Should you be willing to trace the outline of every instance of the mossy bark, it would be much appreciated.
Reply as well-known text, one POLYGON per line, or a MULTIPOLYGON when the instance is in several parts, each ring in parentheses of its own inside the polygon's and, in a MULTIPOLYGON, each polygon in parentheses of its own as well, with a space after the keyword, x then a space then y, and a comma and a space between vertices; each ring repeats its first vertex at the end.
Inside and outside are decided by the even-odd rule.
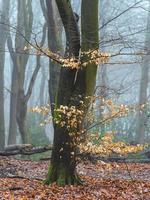
MULTIPOLYGON (((98 0, 92 0, 94 1, 88 0, 82 0, 81 13, 81 24, 82 42, 81 49, 86 52, 90 50, 98 49, 99 45, 99 40, 98 21, 98 0)), ((86 68, 86 96, 90 96, 93 95, 94 90, 95 86, 97 70, 97 64, 93 63, 94 64, 88 64, 86 68)))
POLYGON ((60 186, 63 186, 67 184, 81 184, 82 182, 78 176, 75 168, 76 166, 75 158, 73 154, 71 153, 75 153, 72 144, 71 138, 64 128, 59 128, 58 126, 55 130, 54 140, 54 144, 52 154, 51 164, 50 165, 46 179, 44 182, 45 184, 49 184, 55 182, 60 186))
POLYGON ((59 166, 58 163, 53 163, 49 168, 46 180, 43 182, 46 184, 50 184, 54 182, 56 182, 59 186, 63 186, 68 184, 69 185, 76 185, 74 184, 78 185, 83 183, 80 179, 77 173, 73 172, 72 171, 71 167, 67 166, 63 163, 59 163, 59 166))

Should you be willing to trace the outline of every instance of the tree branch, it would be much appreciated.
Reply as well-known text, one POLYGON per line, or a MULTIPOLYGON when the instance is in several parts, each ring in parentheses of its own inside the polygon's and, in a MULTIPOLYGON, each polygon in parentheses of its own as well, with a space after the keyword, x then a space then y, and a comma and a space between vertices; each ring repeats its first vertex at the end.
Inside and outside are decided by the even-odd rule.
MULTIPOLYGON (((36 62, 36 66, 32 75, 29 85, 28 90, 25 96, 25 101, 28 101, 31 95, 33 86, 34 86, 35 81, 39 70, 41 66, 40 63, 40 55, 37 55, 36 62)), ((46 36, 46 22, 43 27, 43 33, 40 45, 42 47, 44 44, 46 36)))

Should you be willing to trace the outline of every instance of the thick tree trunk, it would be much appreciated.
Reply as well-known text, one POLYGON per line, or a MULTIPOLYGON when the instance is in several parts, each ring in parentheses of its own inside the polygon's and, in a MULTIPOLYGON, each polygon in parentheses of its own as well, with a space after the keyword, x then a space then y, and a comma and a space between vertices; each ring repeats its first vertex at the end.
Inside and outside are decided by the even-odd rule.
MULTIPOLYGON (((71 145, 71 138, 65 128, 60 128, 55 125, 54 130, 54 138, 52 156, 51 166, 49 167, 49 171, 46 179, 45 182, 47 184, 54 182, 56 182, 60 185, 71 184, 79 183, 80 182, 78 178, 77 177, 75 170, 75 164, 73 159, 72 159, 74 151, 73 147, 71 145)), ((56 3, 65 29, 67 42, 69 45, 69 56, 73 56, 78 57, 79 53, 80 45, 80 40, 79 33, 76 21, 69 1, 65 0, 65 1, 56 0, 56 3)), ((69 105, 71 96, 72 94, 72 90, 74 87, 74 81, 76 70, 72 71, 71 69, 61 68, 60 75, 59 85, 57 97, 57 104, 58 108, 61 104, 64 105, 69 105)))
POLYGON ((52 153, 51 166, 50 164, 49 170, 47 175, 47 179, 45 181, 46 184, 49 184, 53 182, 56 182, 57 184, 62 186, 66 184, 77 184, 81 183, 80 179, 79 179, 75 169, 76 166, 74 161, 73 158, 72 152, 74 152, 74 148, 71 147, 71 142, 69 134, 62 128, 57 128, 59 127, 55 128, 54 143, 52 153))
MULTIPOLYGON (((48 183, 56 182, 60 185, 71 184, 80 184, 81 181, 77 174, 75 169, 76 163, 74 155, 76 150, 72 144, 73 142, 72 138, 69 134, 68 130, 64 127, 65 128, 60 128, 55 124, 54 141, 52 153, 52 160, 47 177, 45 183, 50 184, 48 183)), ((86 68, 82 69, 74 70, 67 68, 61 68, 59 85, 57 99, 57 106, 63 105, 70 106, 74 106, 78 109, 80 104, 79 101, 84 99, 85 95, 92 95, 95 84, 97 66, 94 65, 94 72, 90 69, 91 65, 86 68), (87 71, 90 71, 95 77, 91 77, 91 81, 87 71), (89 86, 89 84, 92 80, 92 82, 89 86)), ((67 54, 71 57, 72 56, 78 58, 79 54, 80 46, 80 38, 76 20, 75 18, 69 1, 65 0, 65 1, 56 0, 59 12, 65 29, 66 35, 66 39, 68 46, 67 50, 67 54)), ((98 27, 97 21, 98 23, 97 17, 98 18, 97 12, 98 6, 98 1, 94 1, 94 6, 90 7, 90 13, 96 13, 92 15, 95 16, 90 20, 91 16, 85 16, 81 19, 84 20, 86 19, 84 17, 88 18, 86 22, 89 24, 89 20, 93 23, 94 19, 96 22, 94 27, 89 26, 88 31, 94 30, 93 32, 98 31, 98 27)), ((87 42, 84 43, 84 51, 88 50, 92 47, 95 48, 98 44, 97 40, 93 47, 92 44, 90 47, 86 44, 87 42)), ((95 41, 95 38, 88 36, 90 40, 95 41)), ((85 6, 86 2, 84 0, 82 6, 85 6)), ((83 32, 84 36, 86 36, 86 32, 83 32)), ((86 9, 84 14, 88 13, 86 9)), ((90 3, 92 1, 88 1, 87 4, 90 3)), ((84 22, 81 26, 85 26, 84 22)))

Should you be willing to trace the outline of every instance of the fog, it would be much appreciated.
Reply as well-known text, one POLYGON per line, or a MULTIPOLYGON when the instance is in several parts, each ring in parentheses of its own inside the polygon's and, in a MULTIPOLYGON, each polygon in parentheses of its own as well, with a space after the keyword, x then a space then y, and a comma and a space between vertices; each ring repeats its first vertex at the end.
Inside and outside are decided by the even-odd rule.
MULTIPOLYGON (((46 11, 42 10, 41 5, 39 0, 0 0, 0 105, 0 134, 5 144, 24 143, 32 143, 35 145, 43 145, 48 144, 53 141, 53 126, 52 121, 45 126, 41 127, 40 124, 44 118, 43 116, 29 111, 30 108, 37 106, 42 106, 50 103, 49 89, 49 68, 52 67, 53 62, 44 54, 41 55, 34 47, 38 45, 44 50, 48 48, 50 42, 59 43, 61 55, 63 55, 65 50, 65 35, 61 20, 54 0, 52 3, 55 27, 49 27, 45 17, 46 11), (56 29, 57 37, 59 41, 47 34, 49 29, 56 29), (22 110, 27 106, 27 109, 23 115, 22 110), (24 130, 20 130, 23 123, 24 130), (33 75, 38 67, 36 75, 33 75), (28 93, 27 100, 24 99, 28 93), (23 119, 21 122, 18 120, 23 119)), ((109 124, 103 124, 104 131, 114 131, 120 134, 123 133, 123 136, 127 142, 134 141, 138 143, 142 143, 146 141, 150 142, 150 133, 149 118, 150 108, 149 104, 150 92, 150 84, 149 80, 150 74, 149 70, 150 66, 150 13, 150 1, 120 0, 101 0, 99 10, 99 32, 100 36, 99 47, 101 51, 110 54, 109 62, 104 64, 99 64, 97 74, 96 87, 99 87, 98 92, 107 99, 111 99, 116 105, 123 104, 134 107, 134 111, 130 112, 127 116, 115 119, 109 124), (141 109, 140 105, 145 105, 144 109, 141 109), (100 93, 102 89, 105 90, 104 94, 100 93)), ((71 0, 74 12, 78 14, 79 18, 78 26, 80 26, 81 19, 80 8, 81 0, 71 0)), ((102 128, 100 124, 96 130, 101 134, 102 128)), ((97 118, 101 115, 100 110, 96 110, 97 118)), ((56 86, 55 81, 51 88, 56 86)))

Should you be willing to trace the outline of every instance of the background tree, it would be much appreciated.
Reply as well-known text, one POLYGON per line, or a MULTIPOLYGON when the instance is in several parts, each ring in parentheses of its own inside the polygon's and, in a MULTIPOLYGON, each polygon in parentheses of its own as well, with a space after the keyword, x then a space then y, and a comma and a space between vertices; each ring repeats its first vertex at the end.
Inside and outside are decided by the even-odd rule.
MULTIPOLYGON (((41 0, 40 2, 43 13, 48 29, 48 44, 49 50, 55 53, 62 53, 62 43, 61 38, 62 38, 61 34, 62 28, 62 24, 60 21, 60 17, 54 1, 48 0, 44 0, 46 1, 41 0), (57 21, 55 20, 56 18, 57 20, 57 21)), ((51 61, 51 59, 49 59, 49 88, 50 98, 50 102, 52 106, 52 112, 53 114, 54 106, 57 96, 58 85, 59 79, 60 67, 57 62, 57 64, 51 61)))
MULTIPOLYGON (((27 113, 27 104, 32 92, 33 87, 39 70, 41 65, 40 62, 40 55, 36 55, 36 67, 35 67, 28 85, 27 91, 24 90, 26 70, 27 69, 27 65, 29 58, 29 51, 30 51, 28 47, 31 39, 33 20, 32 2, 31 0, 28 0, 24 1, 18 1, 18 5, 17 24, 15 40, 15 49, 14 51, 11 35, 9 35, 8 44, 8 46, 13 64, 11 91, 11 95, 10 118, 10 125, 8 143, 11 144, 15 144, 16 142, 16 135, 17 131, 16 126, 16 121, 21 135, 22 143, 27 143, 26 117, 27 113), (23 52, 23 54, 20 53, 23 52)), ((41 41, 39 45, 43 46, 46 36, 46 25, 44 25, 43 28, 43 33, 41 41)))
POLYGON ((8 24, 9 17, 9 13, 10 1, 8 0, 4 1, 2 1, 2 12, 0 14, 0 150, 1 148, 2 150, 5 145, 5 130, 4 113, 4 75, 5 57, 5 50, 6 42, 8 34, 7 31, 8 31, 8 27, 5 26, 5 24, 8 24))
POLYGON ((149 51, 150 53, 150 12, 148 12, 147 29, 145 37, 145 49, 148 55, 143 56, 143 61, 141 65, 141 80, 140 84, 139 99, 139 104, 140 106, 138 110, 137 119, 137 142, 140 143, 144 143, 145 139, 145 136, 147 127, 147 123, 148 117, 147 119, 147 114, 146 109, 147 111, 147 104, 146 106, 148 99, 148 88, 149 76, 150 58, 149 51))
POLYGON ((26 137, 25 130, 24 117, 24 113, 20 116, 21 112, 21 108, 23 112, 24 112, 26 106, 24 100, 24 89, 25 71, 29 56, 30 55, 22 55, 17 53, 20 52, 24 50, 25 46, 29 45, 28 44, 27 41, 31 41, 30 40, 33 20, 32 6, 30 0, 26 1, 18 1, 17 18, 17 23, 15 41, 15 52, 13 49, 13 44, 12 39, 10 34, 9 36, 8 43, 8 47, 10 52, 11 58, 13 62, 12 81, 11 88, 11 96, 10 117, 10 125, 8 143, 11 144, 16 144, 17 124, 15 123, 18 123, 19 130, 22 136, 23 143, 26 139, 24 138, 26 137), (25 35, 26 41, 24 39, 21 35, 25 35))

